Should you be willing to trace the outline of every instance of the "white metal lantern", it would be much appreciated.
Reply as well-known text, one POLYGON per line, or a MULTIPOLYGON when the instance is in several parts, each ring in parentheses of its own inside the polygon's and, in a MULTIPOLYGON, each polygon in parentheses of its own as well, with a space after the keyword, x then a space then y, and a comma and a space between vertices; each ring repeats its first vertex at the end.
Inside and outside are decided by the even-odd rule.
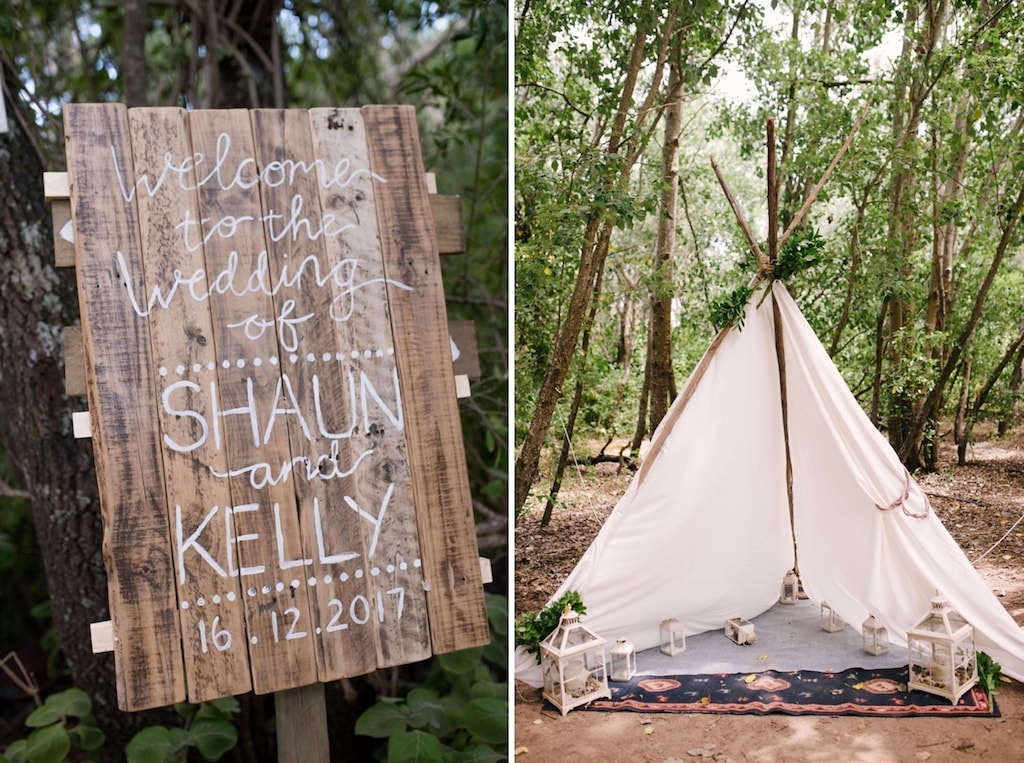
POLYGON ((571 709, 601 697, 611 697, 607 682, 604 646, 605 640, 580 624, 578 614, 568 606, 560 617, 559 625, 540 644, 543 683, 543 696, 559 709, 563 716, 571 709))
POLYGON ((782 582, 779 602, 783 604, 787 604, 791 605, 796 603, 798 592, 798 578, 794 570, 790 569, 786 574, 782 582))
POLYGON ((636 657, 634 645, 621 636, 610 650, 610 681, 628 681, 636 674, 636 657))
POLYGON ((889 648, 887 632, 886 628, 879 623, 873 615, 869 614, 868 618, 862 623, 862 643, 864 651, 870 654, 877 656, 887 653, 889 648))
POLYGON ((977 661, 973 627, 958 613, 950 607, 944 597, 938 594, 931 601, 931 608, 919 623, 908 631, 909 688, 928 692, 945 697, 955 704, 963 694, 977 682, 977 661))
POLYGON ((751 645, 755 643, 757 638, 753 624, 749 621, 741 617, 727 619, 724 630, 724 635, 735 643, 741 645, 751 645))
POLYGON ((663 653, 667 655, 672 656, 686 650, 684 627, 676 618, 670 618, 661 622, 659 630, 660 638, 660 648, 663 653))
POLYGON ((843 620, 828 603, 823 601, 820 607, 820 623, 823 630, 832 633, 842 631, 845 625, 843 620))

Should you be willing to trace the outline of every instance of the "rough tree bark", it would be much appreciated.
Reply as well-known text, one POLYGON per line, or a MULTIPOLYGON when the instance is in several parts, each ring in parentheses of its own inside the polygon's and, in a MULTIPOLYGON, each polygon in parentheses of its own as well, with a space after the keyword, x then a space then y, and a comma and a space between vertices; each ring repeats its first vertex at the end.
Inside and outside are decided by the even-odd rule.
POLYGON ((649 370, 647 376, 650 431, 654 431, 663 419, 677 392, 672 362, 671 329, 672 305, 675 297, 673 255, 676 240, 680 139, 682 128, 684 83, 682 33, 675 33, 672 38, 668 85, 665 97, 664 114, 664 142, 662 152, 661 178, 662 188, 659 204, 656 248, 652 278, 651 317, 647 359, 649 370))
MULTIPOLYGON (((908 76, 896 79, 893 103, 892 135, 897 154, 904 153, 911 158, 918 143, 917 133, 922 107, 932 86, 927 82, 928 65, 936 49, 947 19, 948 1, 908 4, 905 19, 905 34, 901 59, 908 76)), ((894 161, 889 194, 891 209, 887 238, 893 262, 904 282, 910 278, 912 266, 907 256, 916 249, 919 234, 915 206, 918 177, 915 161, 894 161)), ((913 443, 913 422, 921 408, 918 395, 911 393, 894 395, 887 419, 889 439, 900 453, 906 466, 912 470, 924 466, 924 455, 920 442, 913 443)), ((915 307, 897 292, 889 296, 889 306, 886 339, 890 368, 897 368, 914 352, 909 330, 915 307)))
MULTIPOLYGON (((6 188, 0 208, 0 446, 30 497, 36 535, 45 565, 56 633, 75 683, 93 697, 96 719, 113 739, 121 738, 167 714, 124 714, 117 711, 113 655, 91 653, 90 623, 108 619, 106 578, 102 554, 102 527, 90 441, 73 438, 70 413, 87 408, 84 399, 68 399, 64 393, 62 328, 78 323, 78 305, 74 270, 53 267, 53 232, 42 184, 43 164, 24 129, 32 116, 18 113, 20 103, 12 102, 9 133, 0 135, 0 187, 6 188)), ((17 82, 7 73, 10 92, 16 92, 17 82)))
MULTIPOLYGON (((515 484, 514 509, 517 513, 522 509, 531 488, 538 476, 540 456, 582 328, 596 281, 596 274, 603 266, 603 259, 607 252, 607 236, 599 236, 599 231, 610 224, 610 217, 594 215, 586 224, 576 282, 564 319, 554 339, 551 363, 538 393, 537 404, 515 463, 515 484)), ((646 28, 640 23, 634 34, 630 63, 626 73, 615 121, 608 142, 607 153, 617 155, 623 142, 626 120, 644 57, 648 34, 646 28)), ((609 179, 612 186, 619 184, 629 175, 627 168, 620 177, 609 179)), ((647 17, 646 2, 639 18, 647 17)))

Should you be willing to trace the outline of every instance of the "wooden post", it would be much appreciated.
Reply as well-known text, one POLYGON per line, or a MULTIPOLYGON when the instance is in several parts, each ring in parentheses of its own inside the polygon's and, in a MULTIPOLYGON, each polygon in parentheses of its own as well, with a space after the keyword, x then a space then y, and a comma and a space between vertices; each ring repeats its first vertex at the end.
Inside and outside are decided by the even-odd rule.
POLYGON ((776 166, 775 133, 775 119, 770 117, 767 121, 767 192, 768 214, 768 241, 767 245, 768 251, 767 255, 770 263, 774 265, 778 256, 778 184, 776 166))
POLYGON ((277 733, 278 763, 328 763, 330 759, 326 703, 323 683, 316 683, 310 685, 286 690, 275 693, 275 720, 277 733))

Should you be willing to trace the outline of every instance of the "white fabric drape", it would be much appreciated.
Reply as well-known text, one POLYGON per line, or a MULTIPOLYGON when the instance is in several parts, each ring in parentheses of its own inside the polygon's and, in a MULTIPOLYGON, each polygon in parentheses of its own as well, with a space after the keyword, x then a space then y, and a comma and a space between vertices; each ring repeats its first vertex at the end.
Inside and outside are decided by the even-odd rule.
MULTIPOLYGON (((624 635, 640 650, 657 646, 659 621, 676 616, 690 635, 721 627, 729 616, 755 617, 777 602, 782 577, 793 564, 793 547, 786 484, 779 373, 771 299, 778 301, 785 354, 789 436, 793 469, 794 521, 802 582, 811 599, 828 602, 855 629, 871 613, 888 628, 893 642, 901 644, 906 632, 926 611, 937 588, 975 628, 977 645, 1001 664, 1005 674, 1024 681, 1024 636, 928 506, 926 496, 906 472, 892 448, 866 417, 784 286, 778 281, 758 308, 765 287, 758 288, 747 307, 744 328, 726 334, 688 400, 684 390, 652 438, 652 456, 617 505, 594 541, 552 599, 571 589, 579 591, 587 608, 585 625, 611 642, 624 635), (909 486, 907 500, 886 511, 880 510, 901 499, 909 486)), ((515 677, 538 686, 541 679, 534 657, 518 649, 515 677)))

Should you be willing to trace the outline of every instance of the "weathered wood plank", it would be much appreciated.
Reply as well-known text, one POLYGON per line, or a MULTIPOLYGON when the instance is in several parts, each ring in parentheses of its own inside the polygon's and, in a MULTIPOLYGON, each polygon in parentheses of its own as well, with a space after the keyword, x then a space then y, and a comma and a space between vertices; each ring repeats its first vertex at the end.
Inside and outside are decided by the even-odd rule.
POLYGON ((367 578, 377 632, 377 665, 390 666, 426 659, 431 652, 411 475, 405 436, 407 420, 391 328, 384 269, 377 227, 375 195, 382 181, 370 172, 365 129, 359 109, 315 109, 309 114, 314 146, 327 167, 347 166, 352 175, 343 182, 319 189, 325 217, 329 215, 348 228, 343 234, 325 240, 328 261, 345 264, 347 277, 333 284, 332 295, 341 347, 359 381, 364 410, 376 415, 362 421, 350 440, 357 451, 372 453, 365 465, 352 476, 351 487, 357 503, 376 519, 376 526, 360 523, 367 555, 360 561, 367 578))
POLYGON ((218 359, 216 381, 217 422, 231 469, 222 476, 230 484, 233 563, 241 580, 254 692, 268 693, 317 681, 308 588, 303 581, 302 537, 295 506, 294 484, 288 479, 294 466, 288 439, 290 394, 280 368, 287 360, 278 345, 276 330, 289 315, 275 313, 263 221, 266 211, 261 206, 248 111, 195 111, 188 118, 194 152, 208 158, 208 167, 198 168, 200 224, 188 232, 187 244, 204 243, 206 270, 214 297, 210 301, 218 359))
POLYGON ((87 394, 84 348, 84 343, 81 326, 69 326, 63 328, 64 356, 65 393, 68 397, 83 396, 87 394))
POLYGON ((411 107, 371 106, 362 108, 370 147, 370 168, 386 181, 374 187, 392 323, 413 476, 413 489, 424 568, 433 651, 441 653, 489 643, 489 636, 457 403, 452 388, 451 354, 436 237, 424 175, 414 111, 411 107))
POLYGON ((52 227, 54 234, 54 262, 56 267, 71 267, 75 265, 73 238, 73 226, 71 218, 71 208, 70 199, 58 199, 51 202, 51 211, 52 227))
POLYGON ((135 295, 136 319, 150 323, 153 368, 159 394, 156 400, 164 465, 174 561, 173 573, 177 591, 189 698, 193 703, 251 691, 241 587, 228 556, 232 541, 226 514, 234 503, 226 481, 213 475, 229 471, 227 455, 209 431, 215 405, 210 401, 210 384, 216 382, 218 361, 202 245, 189 246, 179 222, 200 219, 195 170, 187 164, 175 177, 155 187, 168 157, 192 157, 185 110, 176 108, 130 109, 129 118, 136 176, 149 178, 150 184, 139 184, 136 194, 142 236, 139 266, 144 274, 146 292, 135 295), (176 286, 184 276, 192 286, 176 286), (165 294, 165 302, 149 296, 165 294))
POLYGON ((473 380, 479 379, 481 375, 479 360, 479 354, 474 321, 462 321, 450 320, 447 325, 452 345, 453 371, 456 376, 462 374, 473 380))
POLYGON ((117 266, 116 252, 139 252, 140 242, 137 208, 121 191, 120 176, 134 176, 125 107, 103 104, 66 105, 64 113, 75 238, 78 283, 88 374, 88 394, 96 456, 96 469, 104 523, 104 554, 108 571, 109 601, 113 623, 119 706, 129 711, 172 704, 186 698, 169 541, 164 476, 154 406, 158 393, 152 371, 147 323, 137 320, 126 296, 126 284, 139 291, 144 285, 136 274, 128 285, 117 266))
POLYGON ((277 733, 278 763, 326 763, 330 760, 326 702, 323 684, 316 683, 309 686, 278 692, 275 696, 275 722, 277 733))
MULTIPOLYGON (((457 378, 461 375, 471 380, 480 378, 480 356, 476 341, 476 328, 471 321, 449 321, 449 334, 458 348, 459 356, 453 358, 452 367, 457 378)), ((82 329, 76 326, 70 326, 65 329, 65 391, 69 396, 81 394, 85 394, 85 358, 83 354, 85 350, 82 346, 82 329)))
MULTIPOLYGON (((315 155, 306 112, 275 110, 251 111, 257 163, 260 168, 281 168, 283 183, 263 183, 261 190, 265 210, 282 210, 292 225, 270 219, 266 224, 269 256, 275 271, 284 263, 291 264, 292 279, 280 278, 280 290, 275 297, 275 311, 280 314, 286 301, 292 305, 291 313, 303 320, 279 339, 282 351, 282 371, 294 396, 294 426, 289 426, 292 454, 331 468, 313 471, 309 478, 295 474, 294 483, 303 532, 303 553, 313 564, 307 568, 319 678, 323 681, 370 672, 376 668, 375 628, 372 620, 358 625, 349 618, 347 608, 352 600, 369 601, 369 577, 353 573, 364 570, 366 547, 361 532, 362 519, 345 501, 364 502, 351 485, 372 453, 354 443, 358 394, 354 381, 357 370, 347 352, 351 347, 337 335, 331 282, 342 275, 340 265, 325 255, 324 244, 343 234, 347 225, 320 213, 318 173, 286 170, 310 162, 315 155)), ((353 322, 364 319, 362 315, 352 315, 353 322)))
POLYGON ((466 251, 466 245, 461 212, 461 199, 457 196, 430 195, 429 199, 436 230, 438 250, 441 255, 462 253, 466 251))

